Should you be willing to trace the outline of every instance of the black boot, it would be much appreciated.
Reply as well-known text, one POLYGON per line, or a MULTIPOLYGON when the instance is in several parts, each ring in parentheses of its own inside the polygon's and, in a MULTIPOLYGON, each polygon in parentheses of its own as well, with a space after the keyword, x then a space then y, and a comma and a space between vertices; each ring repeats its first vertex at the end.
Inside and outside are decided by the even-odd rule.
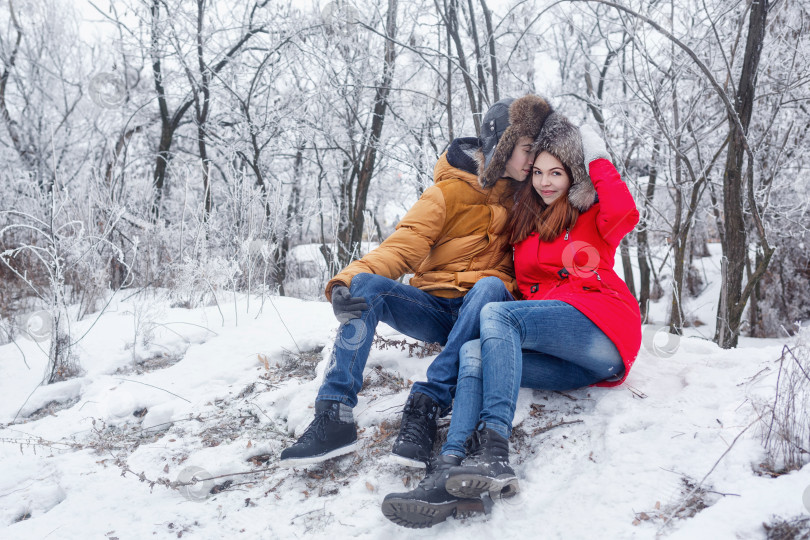
POLYGON ((351 410, 348 406, 335 401, 316 401, 315 408, 315 417, 298 441, 281 452, 279 465, 293 467, 315 464, 354 451, 357 445, 357 433, 351 410))
POLYGON ((488 492, 492 498, 504 498, 516 495, 519 491, 518 480, 513 470, 509 465, 509 450, 508 441, 496 432, 486 427, 485 422, 480 422, 476 429, 465 442, 465 448, 467 455, 460 465, 451 469, 448 473, 449 477, 446 482, 446 488, 449 493, 456 496, 466 498, 477 498, 482 494, 488 492))
POLYGON ((423 468, 427 465, 431 455, 437 431, 438 404, 430 397, 416 391, 409 396, 403 412, 400 430, 392 449, 391 459, 399 463, 407 466, 423 468))
POLYGON ((423 528, 430 527, 445 520, 451 516, 461 517, 475 513, 484 513, 484 503, 479 499, 461 499, 447 493, 444 486, 449 468, 459 465, 461 458, 454 456, 439 456, 428 464, 426 476, 413 491, 402 493, 394 493, 386 495, 382 504, 382 511, 386 518, 399 525, 410 528, 423 528))

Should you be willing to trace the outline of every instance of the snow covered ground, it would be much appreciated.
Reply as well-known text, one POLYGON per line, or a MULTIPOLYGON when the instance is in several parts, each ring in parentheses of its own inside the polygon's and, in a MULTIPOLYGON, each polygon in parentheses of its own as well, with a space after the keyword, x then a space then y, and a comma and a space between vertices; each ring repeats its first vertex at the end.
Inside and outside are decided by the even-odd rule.
MULTIPOLYGON (((668 296, 652 312, 658 324, 645 325, 645 342, 626 384, 616 388, 588 388, 564 394, 522 390, 515 422, 513 460, 523 491, 514 499, 497 502, 491 515, 449 521, 419 532, 401 528, 384 519, 379 506, 386 493, 413 488, 422 474, 387 460, 410 381, 422 379, 431 357, 419 359, 396 347, 374 347, 367 368, 367 383, 355 412, 362 444, 360 452, 311 469, 291 470, 275 466, 278 453, 303 431, 313 414, 312 404, 337 326, 329 304, 282 297, 222 297, 217 307, 179 309, 157 291, 116 298, 103 314, 73 324, 72 335, 84 336, 74 349, 84 374, 65 382, 41 387, 47 342, 26 341, 0 346, 0 538, 383 538, 522 538, 765 538, 764 522, 810 515, 801 498, 810 484, 810 467, 776 478, 756 473, 764 457, 756 419, 764 403, 773 398, 783 340, 742 339, 737 350, 722 350, 711 342, 711 325, 694 328, 675 341, 659 330, 668 296), (169 485, 194 476, 214 478, 176 490, 169 485), (667 524, 661 516, 683 516, 667 524)), ((707 324, 713 319, 718 286, 716 256, 704 260, 709 288, 686 309, 707 324)), ((391 341, 404 338, 382 325, 377 332, 391 341)))

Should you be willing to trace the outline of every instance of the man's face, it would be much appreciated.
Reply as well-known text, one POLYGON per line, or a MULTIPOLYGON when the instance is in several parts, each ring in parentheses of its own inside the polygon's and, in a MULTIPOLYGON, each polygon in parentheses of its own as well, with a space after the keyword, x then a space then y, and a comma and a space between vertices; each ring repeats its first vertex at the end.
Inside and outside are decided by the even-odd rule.
POLYGON ((506 165, 504 175, 520 182, 525 181, 531 171, 534 156, 531 151, 533 140, 529 137, 523 135, 517 142, 510 158, 506 165))

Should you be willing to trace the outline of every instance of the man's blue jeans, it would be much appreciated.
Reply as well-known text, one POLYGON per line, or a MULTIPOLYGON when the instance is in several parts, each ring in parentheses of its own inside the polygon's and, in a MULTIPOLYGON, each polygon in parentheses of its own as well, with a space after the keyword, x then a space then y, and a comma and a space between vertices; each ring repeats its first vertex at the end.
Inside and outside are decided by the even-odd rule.
POLYGON ((350 289, 353 296, 365 298, 369 308, 358 318, 352 319, 340 327, 331 359, 316 400, 335 400, 354 408, 357 402, 357 393, 362 387, 364 370, 378 322, 384 322, 401 333, 424 342, 437 342, 445 347, 427 369, 427 382, 415 382, 411 392, 420 392, 430 397, 438 403, 440 410, 447 410, 451 405, 456 386, 459 364, 459 349, 466 342, 479 336, 479 314, 486 303, 507 301, 512 299, 503 282, 494 276, 480 279, 464 297, 449 299, 436 297, 421 290, 375 274, 362 273, 353 277, 350 289))
POLYGON ((547 390, 568 390, 590 385, 624 373, 623 362, 613 342, 588 318, 569 304, 555 300, 521 301, 489 304, 482 309, 480 338, 464 345, 460 352, 460 366, 457 391, 450 428, 442 453, 465 457, 464 442, 480 420, 485 421, 488 426, 506 439, 510 437, 519 388, 524 387, 547 390))

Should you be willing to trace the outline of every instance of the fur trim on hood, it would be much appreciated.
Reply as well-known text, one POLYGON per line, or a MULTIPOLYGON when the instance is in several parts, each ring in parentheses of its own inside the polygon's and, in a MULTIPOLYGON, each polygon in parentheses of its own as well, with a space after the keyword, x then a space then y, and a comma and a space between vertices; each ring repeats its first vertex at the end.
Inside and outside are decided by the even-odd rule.
POLYGON ((478 176, 481 187, 488 188, 494 185, 505 174, 505 168, 520 137, 526 136, 536 140, 544 123, 552 112, 552 108, 546 100, 539 96, 530 94, 515 100, 509 107, 509 114, 510 124, 499 140, 489 160, 480 149, 476 152, 476 160, 478 164, 478 176))
POLYGON ((537 154, 547 151, 562 162, 571 171, 570 186, 568 192, 569 203, 581 212, 588 210, 596 201, 597 193, 585 167, 581 136, 578 128, 562 115, 555 112, 548 117, 533 145, 533 151, 537 154))

